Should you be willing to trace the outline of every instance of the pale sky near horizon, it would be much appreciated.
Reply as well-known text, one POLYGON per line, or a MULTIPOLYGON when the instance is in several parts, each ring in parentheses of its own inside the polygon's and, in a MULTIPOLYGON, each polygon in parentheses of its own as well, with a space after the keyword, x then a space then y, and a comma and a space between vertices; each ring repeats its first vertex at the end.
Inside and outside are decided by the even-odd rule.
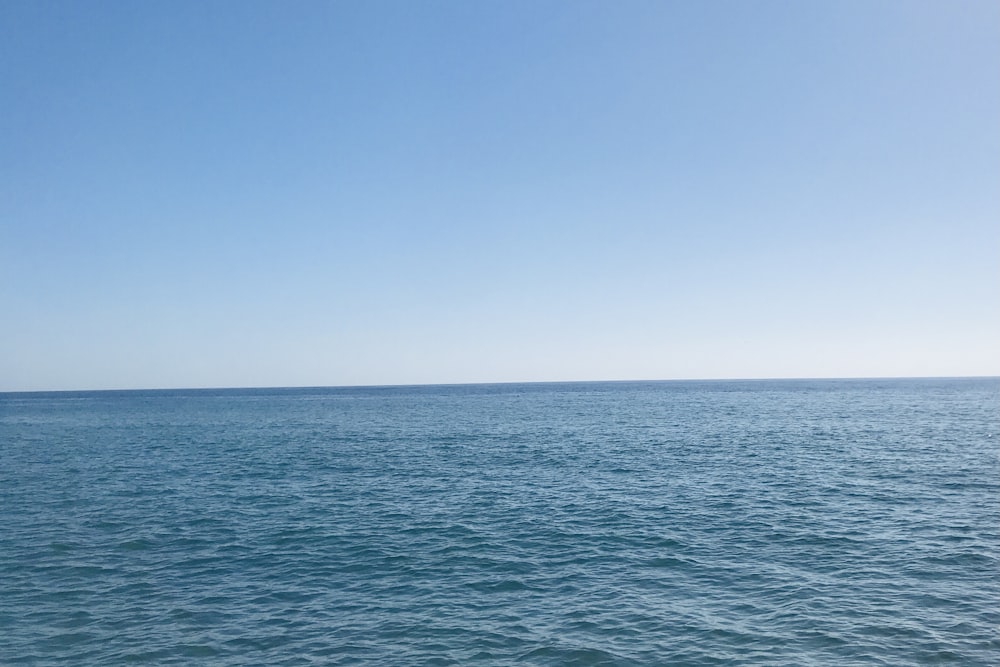
POLYGON ((91 2, 5 0, 0 15, 0 391, 123 388, 353 385, 553 380, 1000 375, 1000 3, 992 1, 655 1, 91 2))

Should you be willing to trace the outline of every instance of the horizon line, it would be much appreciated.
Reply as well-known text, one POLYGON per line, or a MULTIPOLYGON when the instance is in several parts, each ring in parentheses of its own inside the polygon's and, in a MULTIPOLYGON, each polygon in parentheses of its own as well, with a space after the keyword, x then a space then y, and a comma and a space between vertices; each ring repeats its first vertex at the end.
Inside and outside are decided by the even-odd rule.
POLYGON ((145 387, 121 388, 0 390, 0 396, 14 394, 108 393, 188 391, 195 392, 228 391, 304 390, 315 389, 385 389, 398 388, 518 385, 593 384, 628 383, 735 382, 812 381, 842 381, 988 379, 1000 379, 1000 375, 914 375, 910 376, 786 376, 762 377, 694 378, 628 379, 555 380, 529 380, 405 383, 379 384, 308 385, 203 386, 145 387))

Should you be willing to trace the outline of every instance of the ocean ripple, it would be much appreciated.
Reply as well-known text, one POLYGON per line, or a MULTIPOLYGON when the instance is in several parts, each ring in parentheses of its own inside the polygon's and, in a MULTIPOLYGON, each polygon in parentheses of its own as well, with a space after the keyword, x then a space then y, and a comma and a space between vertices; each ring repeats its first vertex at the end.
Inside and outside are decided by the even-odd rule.
POLYGON ((347 389, 130 392, 0 396, 0 573, 0 664, 105 663, 259 665, 864 665, 1000 665, 1000 454, 997 450, 999 380, 958 380, 605 383, 347 389))

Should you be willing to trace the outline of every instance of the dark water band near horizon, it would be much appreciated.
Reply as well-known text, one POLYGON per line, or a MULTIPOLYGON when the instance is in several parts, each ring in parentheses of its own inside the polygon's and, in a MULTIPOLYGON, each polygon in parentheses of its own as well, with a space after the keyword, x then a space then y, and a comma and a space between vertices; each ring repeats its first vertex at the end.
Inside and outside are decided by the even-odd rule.
POLYGON ((947 379, 569 383, 407 387, 90 392, 0 395, 0 664, 447 665, 1000 665, 1000 378, 947 379))

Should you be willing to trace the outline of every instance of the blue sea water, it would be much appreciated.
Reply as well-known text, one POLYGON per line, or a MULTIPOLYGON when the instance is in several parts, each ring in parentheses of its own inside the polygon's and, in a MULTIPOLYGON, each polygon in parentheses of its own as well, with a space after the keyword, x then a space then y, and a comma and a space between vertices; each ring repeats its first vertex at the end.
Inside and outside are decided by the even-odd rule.
POLYGON ((0 394, 0 664, 457 665, 999 665, 1000 649, 1000 379, 595 383, 407 387, 0 394))

